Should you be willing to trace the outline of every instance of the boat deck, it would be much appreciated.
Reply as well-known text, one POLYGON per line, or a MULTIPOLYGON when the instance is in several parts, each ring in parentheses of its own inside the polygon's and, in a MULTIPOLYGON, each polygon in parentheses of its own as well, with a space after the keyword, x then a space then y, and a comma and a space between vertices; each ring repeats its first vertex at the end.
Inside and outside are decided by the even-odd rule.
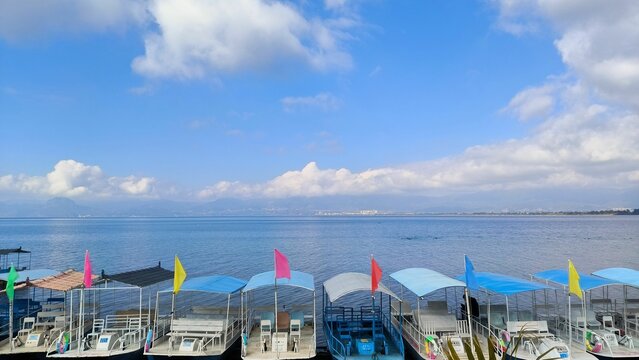
POLYGON ((211 347, 213 346, 207 346, 204 350, 195 352, 188 352, 179 350, 179 343, 173 345, 173 349, 169 349, 169 344, 168 337, 163 338, 165 339, 156 340, 151 348, 144 354, 153 355, 182 356, 191 356, 196 354, 200 356, 217 356, 222 354, 227 350, 219 346, 211 347))
POLYGON ((254 327, 251 332, 246 350, 246 355, 242 358, 249 360, 263 359, 267 360, 272 359, 306 359, 316 357, 316 346, 314 334, 314 330, 312 325, 306 325, 301 330, 301 335, 298 352, 292 351, 292 342, 289 341, 286 352, 278 352, 272 351, 272 347, 271 343, 268 343, 266 352, 261 350, 260 331, 259 327, 254 327))

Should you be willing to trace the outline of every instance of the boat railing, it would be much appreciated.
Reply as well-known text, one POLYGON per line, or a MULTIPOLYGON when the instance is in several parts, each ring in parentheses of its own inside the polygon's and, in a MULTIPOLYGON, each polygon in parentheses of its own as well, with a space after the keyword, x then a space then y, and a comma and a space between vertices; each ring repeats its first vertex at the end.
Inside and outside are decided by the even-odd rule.
POLYGON ((389 315, 382 312, 381 316, 383 323, 388 330, 396 346, 400 351, 403 356, 404 352, 404 349, 401 330, 399 330, 399 326, 395 326, 392 320, 390 320, 394 318, 389 316, 389 315))
POLYGON ((235 340, 235 336, 241 332, 241 321, 238 319, 230 319, 227 329, 227 333, 228 335, 226 339, 225 340, 225 348, 228 348, 232 344, 234 338, 235 340))
POLYGON ((327 337, 327 345, 331 354, 336 358, 345 359, 347 355, 346 348, 340 339, 336 338, 333 332, 332 324, 329 323, 335 320, 330 320, 325 317, 324 328, 325 326, 327 337))
POLYGON ((153 339, 153 343, 157 340, 165 336, 169 333, 170 329, 171 319, 172 321, 170 313, 165 315, 159 316, 156 323, 154 327, 155 329, 153 339))

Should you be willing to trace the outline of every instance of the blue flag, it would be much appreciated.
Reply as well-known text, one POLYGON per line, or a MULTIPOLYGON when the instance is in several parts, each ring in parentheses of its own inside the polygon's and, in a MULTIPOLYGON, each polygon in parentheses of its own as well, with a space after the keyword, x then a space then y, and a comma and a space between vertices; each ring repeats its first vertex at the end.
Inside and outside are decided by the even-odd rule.
POLYGON ((479 290, 479 286, 474 272, 474 267, 471 261, 466 254, 465 256, 465 274, 466 286, 468 289, 475 290, 479 290))

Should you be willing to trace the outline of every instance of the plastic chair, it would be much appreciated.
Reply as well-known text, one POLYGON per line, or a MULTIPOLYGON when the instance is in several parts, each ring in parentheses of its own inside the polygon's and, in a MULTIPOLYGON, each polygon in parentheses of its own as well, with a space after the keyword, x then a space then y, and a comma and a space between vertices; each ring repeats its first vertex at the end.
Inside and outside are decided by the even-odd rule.
POLYGON ((272 328, 271 321, 269 320, 261 320, 260 323, 260 340, 263 345, 261 346, 262 350, 263 353, 266 349, 265 344, 269 344, 268 343, 271 339, 271 334, 272 328))
POLYGON ((33 330, 34 326, 35 326, 36 320, 34 317, 25 317, 23 321, 23 325, 22 329, 18 332, 17 336, 19 337, 28 335, 29 332, 33 330))
POLYGON ((615 327, 614 321, 612 316, 603 316, 602 318, 603 326, 604 330, 617 334, 619 333, 619 329, 615 327))
POLYGON ((296 336, 299 343, 301 340, 301 321, 298 319, 292 319, 290 322, 289 336, 290 334, 289 341, 292 342, 296 336))

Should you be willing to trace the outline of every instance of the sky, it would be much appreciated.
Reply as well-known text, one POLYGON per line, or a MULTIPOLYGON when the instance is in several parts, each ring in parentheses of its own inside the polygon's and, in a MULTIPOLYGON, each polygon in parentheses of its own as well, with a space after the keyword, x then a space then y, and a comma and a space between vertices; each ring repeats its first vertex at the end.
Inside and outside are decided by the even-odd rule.
MULTIPOLYGON (((204 202, 224 198, 262 199, 315 198, 334 196, 420 196, 456 199, 471 194, 479 207, 512 194, 535 194, 535 206, 553 208, 555 194, 571 194, 564 204, 575 207, 636 207, 639 197, 639 1, 560 0, 396 1, 374 0, 275 1, 255 0, 63 0, 54 2, 8 0, 0 2, 0 200, 43 199, 59 196, 80 200, 161 199, 204 202)), ((525 209, 527 200, 519 200, 515 205, 525 209)))

